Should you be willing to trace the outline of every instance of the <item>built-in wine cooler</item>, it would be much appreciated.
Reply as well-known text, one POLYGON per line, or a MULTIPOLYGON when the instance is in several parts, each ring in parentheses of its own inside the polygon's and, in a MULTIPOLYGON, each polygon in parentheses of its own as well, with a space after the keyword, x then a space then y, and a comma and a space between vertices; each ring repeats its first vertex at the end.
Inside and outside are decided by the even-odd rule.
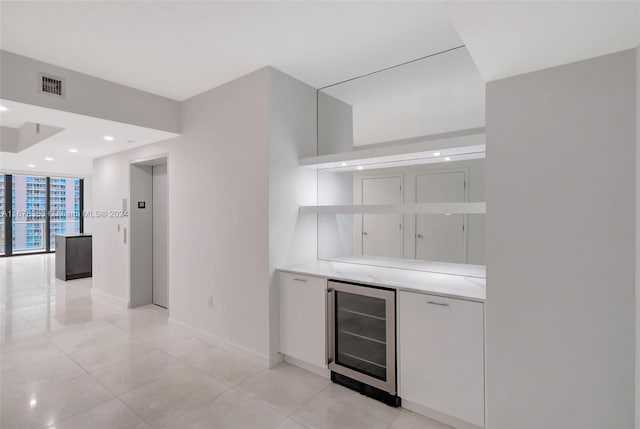
POLYGON ((400 406, 400 399, 397 395, 396 374, 396 341, 395 290, 335 281, 329 281, 327 301, 328 345, 328 359, 331 378, 334 382, 341 384, 393 406, 400 406))

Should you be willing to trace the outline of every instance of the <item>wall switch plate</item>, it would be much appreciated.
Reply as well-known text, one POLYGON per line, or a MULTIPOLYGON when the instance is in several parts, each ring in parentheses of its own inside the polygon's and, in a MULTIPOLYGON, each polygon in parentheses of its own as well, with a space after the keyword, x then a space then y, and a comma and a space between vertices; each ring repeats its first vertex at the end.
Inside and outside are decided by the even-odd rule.
POLYGON ((213 296, 209 296, 208 301, 208 303, 209 307, 213 307, 213 296))

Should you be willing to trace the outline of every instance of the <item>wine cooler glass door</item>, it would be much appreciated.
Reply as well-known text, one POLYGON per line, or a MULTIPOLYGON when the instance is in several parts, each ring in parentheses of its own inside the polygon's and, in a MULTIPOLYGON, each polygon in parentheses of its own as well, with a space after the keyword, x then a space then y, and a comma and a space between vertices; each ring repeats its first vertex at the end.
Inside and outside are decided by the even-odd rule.
POLYGON ((331 351, 334 355, 329 369, 394 394, 395 390, 395 314, 394 291, 334 282, 330 282, 330 293, 329 298, 335 301, 329 304, 333 314, 331 351))

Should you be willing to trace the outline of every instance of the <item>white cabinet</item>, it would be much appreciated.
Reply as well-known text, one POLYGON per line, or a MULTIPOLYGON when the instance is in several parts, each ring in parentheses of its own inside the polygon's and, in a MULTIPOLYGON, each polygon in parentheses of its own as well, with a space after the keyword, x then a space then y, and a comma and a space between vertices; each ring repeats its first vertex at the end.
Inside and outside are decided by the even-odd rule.
POLYGON ((327 280, 324 278, 280 272, 280 352, 288 356, 321 368, 326 368, 326 298, 327 280))
POLYGON ((483 303, 401 291, 399 295, 399 372, 400 378, 399 391, 403 401, 409 401, 419 406, 484 428, 484 330, 483 303))

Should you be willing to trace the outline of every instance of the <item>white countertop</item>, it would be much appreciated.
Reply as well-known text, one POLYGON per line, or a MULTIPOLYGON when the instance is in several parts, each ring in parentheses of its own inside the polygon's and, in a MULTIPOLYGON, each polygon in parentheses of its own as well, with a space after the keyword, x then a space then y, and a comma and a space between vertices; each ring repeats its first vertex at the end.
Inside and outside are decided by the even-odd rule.
POLYGON ((425 293, 484 302, 486 295, 486 281, 484 277, 484 267, 455 264, 429 263, 424 264, 413 261, 405 261, 410 268, 402 267, 402 263, 394 264, 398 267, 370 265, 363 263, 363 258, 352 258, 357 263, 351 262, 320 260, 279 268, 280 271, 298 274, 355 282, 416 292, 425 293), (432 266, 437 267, 437 272, 425 271, 421 270, 432 266), (447 266, 452 266, 454 274, 443 272, 447 266))

